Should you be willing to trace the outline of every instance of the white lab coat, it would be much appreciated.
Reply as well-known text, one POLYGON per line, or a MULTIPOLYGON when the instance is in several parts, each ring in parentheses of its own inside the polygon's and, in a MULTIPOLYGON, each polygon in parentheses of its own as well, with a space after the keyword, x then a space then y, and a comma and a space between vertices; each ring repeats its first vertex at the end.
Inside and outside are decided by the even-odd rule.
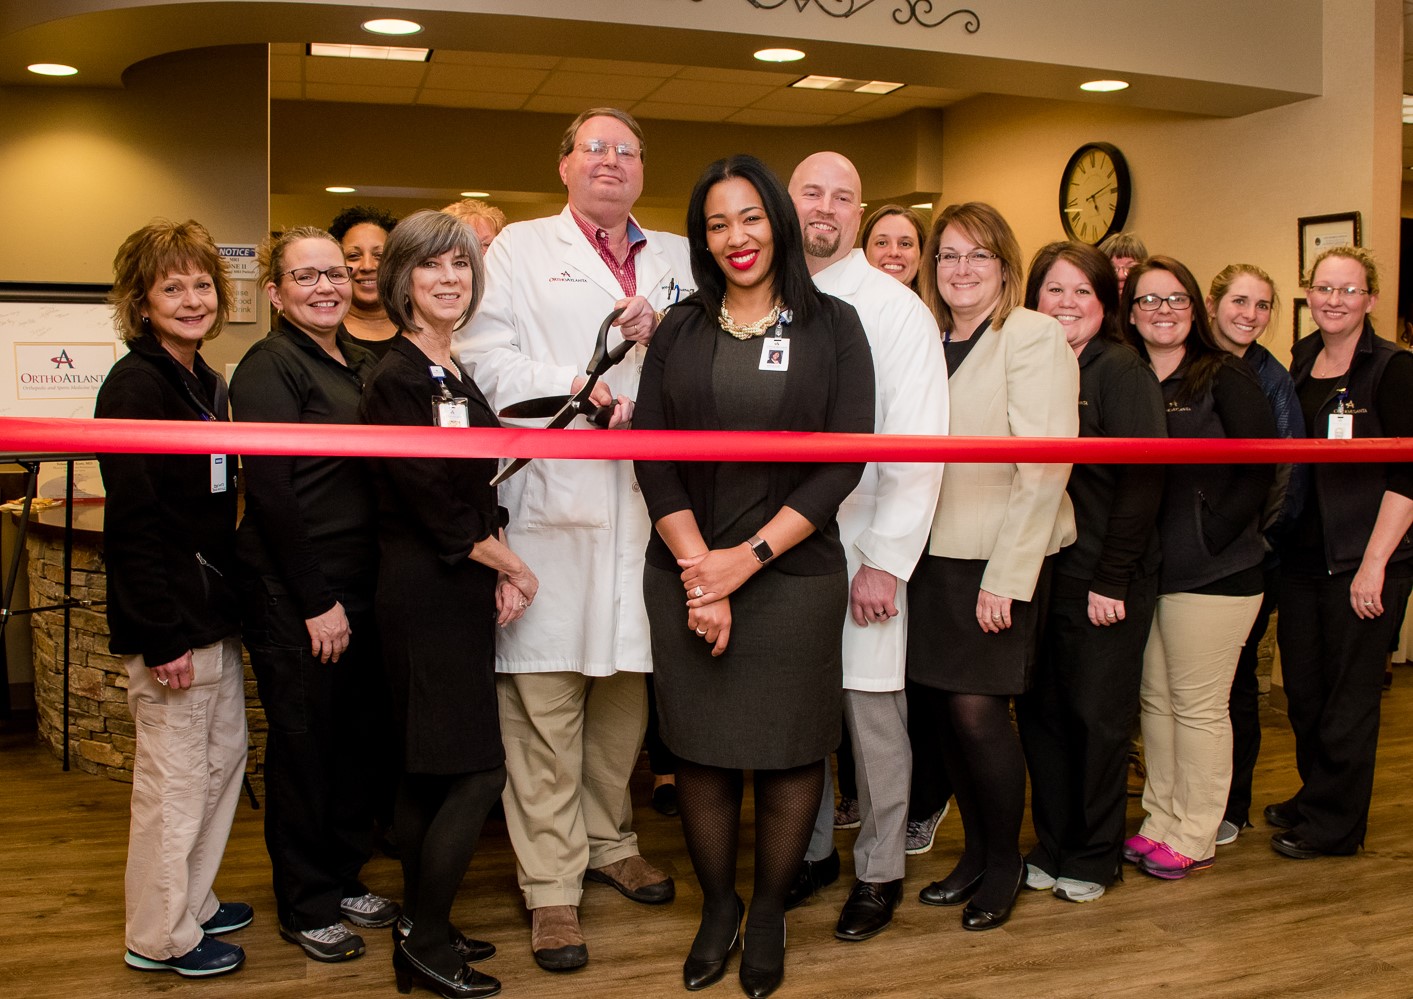
MULTIPOLYGON (((651 672, 652 662, 642 588, 644 556, 651 526, 629 461, 534 460, 499 487, 500 502, 510 511, 507 541, 539 577, 540 593, 522 618, 498 633, 497 671, 508 673, 571 671, 605 677, 617 671, 651 672)), ((615 277, 575 223, 567 207, 559 216, 511 224, 496 238, 487 255, 486 294, 477 316, 455 337, 452 348, 495 410, 525 399, 568 393, 573 379, 584 373, 593 353, 598 326, 624 295, 615 277)), ((648 242, 636 259, 637 290, 659 310, 693 291, 686 239, 672 234, 644 230, 648 242)), ((616 394, 635 398, 645 348, 638 346, 602 378, 616 394)), ((609 347, 622 341, 616 329, 609 332, 609 347)), ((570 429, 593 430, 582 417, 570 429)), ((515 425, 543 426, 542 419, 515 425)))
MULTIPOLYGON (((907 619, 906 584, 922 552, 933 520, 943 472, 942 463, 869 463, 858 486, 840 506, 838 521, 851 581, 862 563, 899 577, 896 602, 900 615, 887 621, 860 627, 847 614, 843 634, 844 689, 879 692, 900 690, 904 687, 907 619)), ((868 264, 861 249, 815 275, 816 287, 845 301, 857 310, 871 347, 876 380, 875 429, 878 434, 943 435, 948 431, 949 403, 946 365, 937 323, 920 298, 902 284, 868 264)))

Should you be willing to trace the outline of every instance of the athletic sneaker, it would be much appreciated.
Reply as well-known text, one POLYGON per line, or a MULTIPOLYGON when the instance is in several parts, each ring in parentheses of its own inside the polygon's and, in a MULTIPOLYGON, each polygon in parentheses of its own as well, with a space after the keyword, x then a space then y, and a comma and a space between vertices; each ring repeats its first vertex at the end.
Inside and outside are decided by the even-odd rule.
POLYGON ((1053 889, 1057 883, 1056 878, 1034 864, 1026 863, 1025 884, 1027 889, 1040 891, 1053 889))
POLYGON ((220 903, 215 913, 201 925, 203 932, 210 936, 216 936, 238 930, 250 925, 253 920, 253 908, 244 902, 231 902, 229 903, 220 903))
POLYGON ((1214 857, 1199 859, 1190 858, 1177 852, 1165 843, 1159 843, 1138 862, 1139 869, 1144 873, 1166 880, 1174 880, 1182 878, 1188 873, 1210 868, 1214 862, 1214 857))
POLYGON ((1079 903, 1089 902, 1100 898, 1105 892, 1105 887, 1101 884, 1062 877, 1055 881, 1053 892, 1054 896, 1063 900, 1079 903))
POLYGON ((361 896, 341 899, 340 908, 343 917, 358 926, 365 928, 379 928, 388 926, 397 920, 401 912, 400 906, 390 900, 370 893, 361 896))
POLYGON ((1223 819, 1219 825, 1217 836, 1215 841, 1218 846, 1228 845, 1236 841, 1240 833, 1240 827, 1236 824, 1228 820, 1223 819))
POLYGON ((942 809, 926 819, 918 821, 911 820, 907 822, 905 851, 907 855, 921 855, 930 851, 934 843, 936 830, 949 811, 950 803, 946 803, 942 809))
POLYGON ((245 953, 241 947, 220 941, 210 936, 203 936, 202 942, 190 951, 178 957, 161 960, 144 957, 130 950, 125 952, 124 961, 127 966, 137 970, 150 971, 172 971, 184 977, 206 977, 224 974, 237 970, 245 961, 245 953))
POLYGON ((365 952, 364 939, 350 931, 340 922, 326 927, 313 930, 293 930, 281 924, 279 931, 281 938, 298 945, 313 959, 326 962, 338 962, 357 958, 365 952))
POLYGON ((861 824, 861 818, 860 805, 858 799, 842 796, 834 812, 833 826, 837 830, 850 830, 859 828, 861 824))

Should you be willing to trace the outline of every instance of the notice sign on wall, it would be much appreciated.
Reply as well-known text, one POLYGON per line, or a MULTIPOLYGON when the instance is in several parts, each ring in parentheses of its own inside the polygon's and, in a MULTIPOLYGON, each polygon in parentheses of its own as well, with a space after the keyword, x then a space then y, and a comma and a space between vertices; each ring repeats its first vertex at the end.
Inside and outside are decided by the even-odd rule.
POLYGON ((256 245, 242 244, 220 244, 218 249, 226 265, 228 276, 232 283, 233 300, 229 321, 235 323, 253 323, 257 321, 256 283, 259 270, 256 245))
POLYGON ((117 345, 115 341, 104 342, 59 341, 55 342, 14 342, 15 399, 20 400, 95 400, 104 379, 117 358, 117 345))

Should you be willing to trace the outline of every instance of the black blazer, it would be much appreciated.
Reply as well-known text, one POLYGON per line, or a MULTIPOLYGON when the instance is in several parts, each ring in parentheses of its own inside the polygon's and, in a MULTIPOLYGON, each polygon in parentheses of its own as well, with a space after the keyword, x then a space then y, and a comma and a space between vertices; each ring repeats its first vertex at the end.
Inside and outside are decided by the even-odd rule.
MULTIPOLYGON (((814 319, 787 327, 792 346, 783 397, 775 414, 762 414, 761 429, 792 431, 872 433, 874 428, 874 374, 869 344, 854 308, 837 299, 822 295, 814 319)), ((717 342, 724 334, 717 323, 716 310, 695 294, 670 310, 655 334, 645 357, 633 422, 634 429, 721 430, 710 375, 717 342)), ((787 505, 811 522, 817 531, 771 564, 788 574, 817 575, 846 569, 845 555, 837 537, 836 510, 861 479, 865 463, 774 462, 771 466, 767 498, 771 511, 787 505)), ((635 471, 653 522, 684 509, 692 510, 705 539, 715 536, 713 508, 717 462, 636 461, 635 471)), ((676 559, 655 531, 646 552, 646 561, 659 568, 677 571, 676 559)))

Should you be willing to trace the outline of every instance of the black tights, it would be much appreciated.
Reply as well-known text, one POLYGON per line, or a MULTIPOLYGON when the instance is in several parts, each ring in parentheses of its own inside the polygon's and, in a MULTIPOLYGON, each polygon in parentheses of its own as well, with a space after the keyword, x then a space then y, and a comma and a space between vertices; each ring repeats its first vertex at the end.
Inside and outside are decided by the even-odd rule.
MULTIPOLYGON (((753 775, 755 814, 755 877, 743 952, 743 964, 767 970, 780 966, 784 952, 784 901, 808 847, 823 788, 823 768, 818 761, 788 770, 756 770, 753 775)), ((679 759, 677 770, 679 806, 688 851, 703 894, 702 922, 692 947, 693 956, 709 960, 723 956, 734 938, 739 919, 735 886, 744 772, 698 764, 679 759)))
POLYGON ((451 775, 404 774, 399 787, 394 819, 399 841, 404 879, 404 916, 413 923, 405 948, 426 966, 450 979, 464 963, 451 946, 454 930, 450 921, 450 909, 478 844, 483 823, 505 785, 506 773, 503 766, 491 770, 451 775))
POLYGON ((987 911, 998 911, 1010 903, 1020 868, 1019 837, 1024 810, 1025 766, 1021 744, 1010 720, 1007 696, 949 693, 944 695, 948 717, 942 733, 943 755, 961 813, 965 843, 963 855, 943 883, 946 887, 957 889, 971 883, 978 875, 986 875, 972 902, 987 911))

